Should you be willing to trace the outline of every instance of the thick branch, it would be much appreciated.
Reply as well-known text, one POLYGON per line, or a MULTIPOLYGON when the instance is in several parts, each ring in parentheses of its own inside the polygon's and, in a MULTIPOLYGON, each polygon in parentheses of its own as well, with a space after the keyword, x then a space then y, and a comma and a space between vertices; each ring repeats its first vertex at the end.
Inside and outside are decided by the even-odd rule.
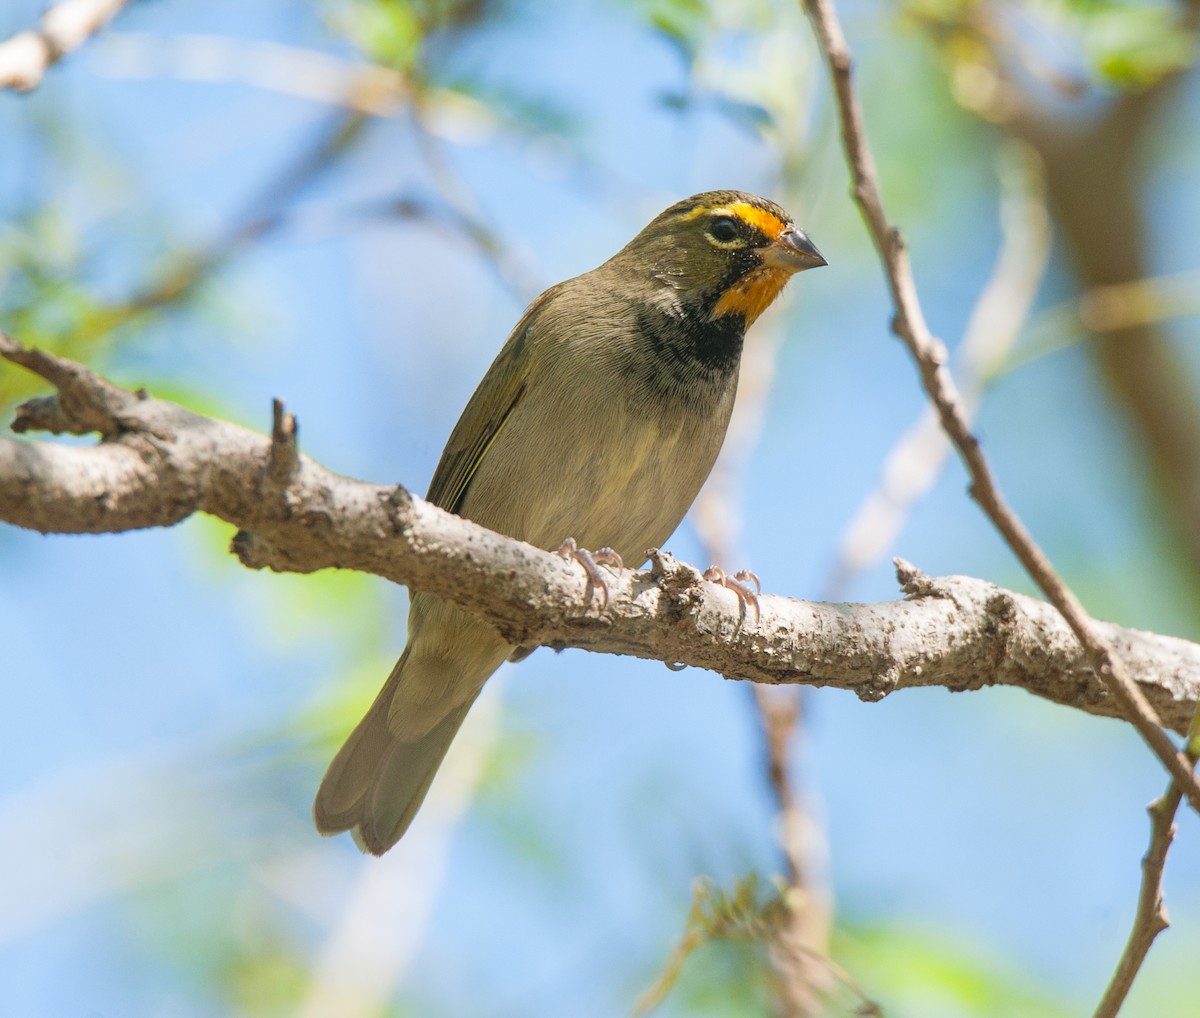
MULTIPOLYGON (((493 533, 397 489, 338 476, 295 450, 295 422, 278 407, 273 439, 113 385, 70 361, 25 349, 0 334, 0 354, 57 383, 60 394, 31 401, 18 411, 15 430, 100 431, 104 437, 94 448, 0 439, 0 520, 47 533, 102 533, 174 524, 199 510, 241 527, 232 549, 249 567, 301 572, 340 567, 368 572, 445 598, 490 620, 513 644, 567 646, 691 665, 749 681, 836 686, 872 701, 900 688, 935 686, 964 691, 1003 683, 1100 716, 1121 714, 1058 614, 1046 604, 964 577, 930 580, 905 563, 899 568, 907 599, 875 604, 826 604, 762 595, 759 613, 745 612, 735 595, 665 554, 652 554, 653 569, 614 573, 606 608, 590 595, 580 566, 547 552, 493 533)), ((1200 647, 1182 640, 1097 624, 1166 724, 1183 731, 1200 696, 1200 647)))

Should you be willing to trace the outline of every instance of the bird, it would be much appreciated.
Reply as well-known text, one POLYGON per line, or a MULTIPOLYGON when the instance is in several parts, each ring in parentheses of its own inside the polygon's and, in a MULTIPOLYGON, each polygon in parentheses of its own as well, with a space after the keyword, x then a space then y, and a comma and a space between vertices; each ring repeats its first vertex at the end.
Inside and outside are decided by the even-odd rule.
MULTIPOLYGON (((798 272, 828 264, 814 244, 778 204, 753 194, 719 189, 697 194, 668 207, 600 267, 550 287, 529 305, 468 402, 440 458, 426 495, 427 501, 491 530, 578 559, 601 586, 595 563, 645 562, 648 550, 663 544, 685 516, 717 458, 731 416, 745 332, 798 272)), ((381 691, 331 762, 313 804, 315 825, 324 836, 349 831, 364 851, 380 856, 397 843, 411 824, 453 739, 488 677, 506 661, 524 657, 531 649, 512 646, 488 622, 419 590, 411 595, 407 644, 381 691)))

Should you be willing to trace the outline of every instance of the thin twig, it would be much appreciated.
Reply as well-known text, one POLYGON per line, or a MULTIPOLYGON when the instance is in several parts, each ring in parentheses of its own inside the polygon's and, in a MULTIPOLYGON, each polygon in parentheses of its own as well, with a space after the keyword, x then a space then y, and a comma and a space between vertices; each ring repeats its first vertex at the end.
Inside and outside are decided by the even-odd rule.
POLYGON ((1094 1018, 1114 1018, 1118 1013, 1155 938, 1170 925, 1163 898, 1162 879, 1167 852, 1175 833, 1174 817, 1183 798, 1178 783, 1171 781, 1168 790, 1147 808, 1152 822, 1150 844, 1141 864, 1143 873, 1133 927, 1124 951, 1117 965, 1104 995, 1094 1014, 1094 1018))
POLYGON ((19 91, 30 91, 40 84, 48 68, 76 48, 102 28, 124 7, 128 0, 65 0, 46 11, 37 29, 20 33, 0 43, 0 90, 9 88, 19 91))
MULTIPOLYGON (((1150 843, 1142 862, 1142 878, 1134 921, 1128 941, 1103 997, 1094 1014, 1094 1018, 1115 1018, 1119 1011, 1156 937, 1169 926, 1169 917, 1165 906, 1162 882, 1167 853, 1175 833, 1174 819, 1182 800, 1182 791, 1173 779, 1164 794, 1147 808, 1151 821, 1150 843)), ((1187 753, 1194 763, 1200 756, 1200 709, 1194 716, 1190 732, 1187 753)))
POLYGON ((1157 714, 1135 685, 1110 643, 1103 639, 1073 592, 1067 587, 1000 492, 979 443, 971 431, 955 384, 945 365, 947 355, 944 345, 932 335, 923 315, 903 237, 889 221, 883 207, 873 157, 865 135, 862 111, 852 80, 852 63, 842 27, 830 0, 805 0, 805 7, 832 76, 841 125, 843 145, 852 176, 852 192, 882 260, 895 309, 892 327, 916 360, 923 385, 944 428, 958 450, 971 479, 970 492, 1051 603, 1060 612, 1085 649, 1093 667, 1118 705, 1180 786, 1192 807, 1200 813, 1200 785, 1188 757, 1179 751, 1164 731, 1157 714))

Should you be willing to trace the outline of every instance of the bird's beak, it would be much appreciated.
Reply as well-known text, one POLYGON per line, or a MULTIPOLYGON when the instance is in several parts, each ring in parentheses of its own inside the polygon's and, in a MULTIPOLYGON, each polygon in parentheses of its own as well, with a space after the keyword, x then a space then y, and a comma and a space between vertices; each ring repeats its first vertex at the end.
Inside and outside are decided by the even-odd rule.
POLYGON ((827 265, 827 261, 804 232, 794 227, 789 227, 763 250, 763 263, 769 267, 781 269, 793 273, 827 265))

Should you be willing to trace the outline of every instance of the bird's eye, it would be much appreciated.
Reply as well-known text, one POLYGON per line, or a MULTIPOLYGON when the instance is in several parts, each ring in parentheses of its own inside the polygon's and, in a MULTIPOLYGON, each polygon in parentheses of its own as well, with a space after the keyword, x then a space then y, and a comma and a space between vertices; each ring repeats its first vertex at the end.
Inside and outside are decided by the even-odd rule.
POLYGON ((731 217, 717 217, 710 225, 708 231, 710 237, 719 243, 726 244, 733 242, 738 238, 739 232, 736 224, 731 217))

